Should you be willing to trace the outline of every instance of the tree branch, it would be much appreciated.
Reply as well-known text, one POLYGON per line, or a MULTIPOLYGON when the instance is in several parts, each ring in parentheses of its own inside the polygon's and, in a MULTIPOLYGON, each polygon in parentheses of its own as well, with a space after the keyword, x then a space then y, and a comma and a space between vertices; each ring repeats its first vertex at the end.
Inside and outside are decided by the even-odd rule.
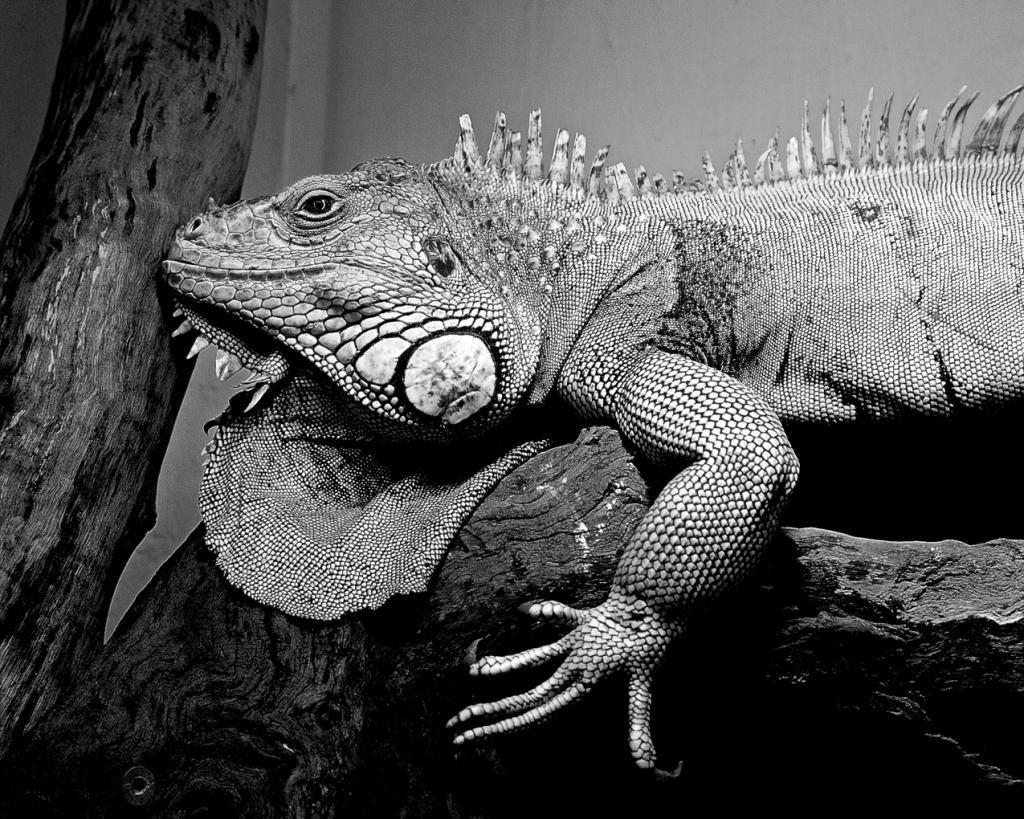
POLYGON ((233 200, 238 194, 249 151, 258 96, 265 0, 147 2, 71 2, 55 81, 40 143, 0 247, 0 507, 5 513, 0 552, 0 755, 12 736, 27 731, 76 679, 101 646, 106 606, 123 565, 152 520, 156 473, 190 369, 171 356, 156 286, 158 266, 176 226, 199 209, 208 194, 233 200))
POLYGON ((557 632, 533 625, 515 611, 519 603, 544 596, 590 605, 604 598, 621 545, 646 509, 647 489, 613 430, 594 427, 572 444, 538 455, 503 481, 466 524, 429 594, 396 600, 381 610, 329 624, 298 620, 260 607, 226 584, 196 533, 140 597, 105 652, 68 701, 13 755, 0 780, 19 784, 23 810, 48 808, 66 816, 112 815, 129 801, 159 815, 202 809, 233 816, 522 816, 532 812, 571 815, 677 814, 681 808, 793 806, 796 793, 809 800, 873 798, 863 782, 927 805, 929 794, 964 794, 982 806, 1019 799, 1024 782, 1017 718, 1024 705, 1024 628, 1021 624, 1024 544, 1005 540, 978 545, 872 542, 820 530, 785 530, 755 581, 709 610, 670 656, 655 685, 655 735, 663 767, 685 760, 681 778, 662 782, 633 769, 626 747, 625 685, 610 682, 547 724, 487 745, 454 749, 443 721, 468 702, 492 699, 538 683, 550 669, 519 672, 505 680, 468 677, 463 659, 467 649, 502 653, 550 641, 557 632))

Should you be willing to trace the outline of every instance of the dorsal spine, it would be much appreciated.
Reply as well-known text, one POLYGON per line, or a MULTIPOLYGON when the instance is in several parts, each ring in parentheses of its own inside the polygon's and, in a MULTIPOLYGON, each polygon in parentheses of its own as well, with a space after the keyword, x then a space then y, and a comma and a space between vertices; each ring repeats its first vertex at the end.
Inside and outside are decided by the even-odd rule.
POLYGON ((963 135, 966 115, 978 92, 959 102, 967 89, 966 85, 944 106, 937 122, 930 157, 926 145, 927 108, 912 117, 920 96, 915 95, 902 111, 890 157, 889 121, 893 94, 884 101, 873 143, 871 134, 874 88, 870 89, 861 118, 856 159, 848 127, 845 101, 840 101, 838 152, 832 137, 829 99, 825 103, 821 123, 820 161, 810 129, 809 104, 806 100, 798 137, 787 140, 785 162, 780 158, 778 129, 758 158, 751 175, 739 140, 719 173, 707 151, 702 157, 703 181, 688 182, 678 171, 674 172, 671 187, 660 174, 649 175, 643 165, 636 168, 632 179, 623 164, 607 164, 610 146, 599 148, 586 172, 586 137, 577 133, 570 149, 570 133, 558 129, 550 163, 545 173, 540 109, 530 112, 525 158, 522 153, 520 131, 509 132, 504 112, 498 111, 485 157, 480 154, 469 115, 460 116, 460 133, 453 158, 430 167, 454 167, 469 173, 491 173, 527 179, 586 198, 613 204, 636 196, 647 197, 702 191, 711 195, 739 188, 756 187, 821 176, 840 176, 853 173, 871 173, 880 168, 912 166, 922 162, 1015 161, 1024 126, 1024 113, 1006 130, 1010 112, 1024 88, 1021 84, 1003 95, 985 111, 965 148, 963 135))

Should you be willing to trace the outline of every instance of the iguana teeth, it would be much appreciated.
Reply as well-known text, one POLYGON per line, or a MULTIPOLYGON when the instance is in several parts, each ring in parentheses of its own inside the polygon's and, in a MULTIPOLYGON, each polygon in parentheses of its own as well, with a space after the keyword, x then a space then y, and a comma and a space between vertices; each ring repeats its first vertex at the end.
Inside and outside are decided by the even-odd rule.
POLYGON ((199 354, 203 350, 211 344, 205 337, 198 336, 193 343, 193 344, 186 356, 187 360, 193 358, 199 354))
POLYGON ((269 384, 264 383, 254 391, 250 400, 243 412, 248 412, 258 405, 269 389, 269 384))
POLYGON ((219 380, 226 381, 242 369, 243 365, 240 359, 235 355, 225 350, 218 349, 216 356, 215 369, 216 374, 219 380))
POLYGON ((172 337, 177 337, 186 334, 194 329, 192 324, 185 319, 171 334, 172 337))
POLYGON ((173 310, 171 314, 173 318, 182 318, 185 314, 183 308, 179 306, 173 310))
MULTIPOLYGON (((206 421, 203 425, 203 430, 207 435, 213 427, 224 426, 226 421, 230 420, 230 413, 226 410, 220 413, 216 416, 206 421)), ((207 448, 204 447, 203 454, 207 454, 207 448)), ((208 442, 207 447, 211 446, 208 442)))
POLYGON ((240 386, 244 387, 249 385, 258 384, 267 384, 271 383, 271 377, 265 372, 258 370, 254 370, 245 379, 240 386))

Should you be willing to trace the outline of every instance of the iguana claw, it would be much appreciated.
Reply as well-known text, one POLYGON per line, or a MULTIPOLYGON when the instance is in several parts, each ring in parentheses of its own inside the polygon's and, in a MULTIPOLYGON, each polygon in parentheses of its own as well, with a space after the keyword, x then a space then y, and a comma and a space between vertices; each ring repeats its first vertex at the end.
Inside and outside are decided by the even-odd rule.
POLYGON ((463 731, 453 739, 459 745, 488 736, 512 732, 547 719, 561 708, 579 699, 603 679, 620 670, 628 674, 629 747, 636 764, 643 769, 654 769, 655 754, 650 727, 651 679, 671 639, 682 631, 681 622, 667 618, 639 600, 613 595, 605 603, 590 609, 576 609, 554 601, 531 603, 525 609, 530 615, 575 624, 573 630, 552 644, 505 656, 485 656, 470 667, 470 674, 493 675, 540 664, 556 657, 566 657, 549 678, 529 691, 492 702, 471 704, 448 722, 449 728, 484 717, 486 723, 463 731))
POLYGON ((478 661, 477 649, 482 638, 477 638, 467 647, 464 653, 464 659, 467 665, 473 665, 478 661))
POLYGON ((670 771, 656 768, 653 769, 653 774, 657 780, 661 781, 678 779, 681 774, 683 767, 683 762, 680 760, 674 769, 670 771))

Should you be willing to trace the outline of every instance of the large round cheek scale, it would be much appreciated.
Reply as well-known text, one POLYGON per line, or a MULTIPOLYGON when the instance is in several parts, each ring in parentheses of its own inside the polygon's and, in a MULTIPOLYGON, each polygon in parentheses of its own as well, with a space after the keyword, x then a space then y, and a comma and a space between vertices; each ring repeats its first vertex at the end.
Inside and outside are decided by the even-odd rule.
POLYGON ((411 345, 404 338, 390 337, 377 341, 361 353, 355 361, 355 369, 362 377, 371 383, 380 385, 388 383, 393 376, 397 367, 399 358, 411 345))
POLYGON ((417 348, 409 358, 404 374, 404 384, 407 400, 420 412, 433 417, 439 416, 449 424, 457 424, 473 415, 491 402, 496 386, 496 369, 493 356, 487 344, 478 335, 455 333, 430 339, 417 348))

